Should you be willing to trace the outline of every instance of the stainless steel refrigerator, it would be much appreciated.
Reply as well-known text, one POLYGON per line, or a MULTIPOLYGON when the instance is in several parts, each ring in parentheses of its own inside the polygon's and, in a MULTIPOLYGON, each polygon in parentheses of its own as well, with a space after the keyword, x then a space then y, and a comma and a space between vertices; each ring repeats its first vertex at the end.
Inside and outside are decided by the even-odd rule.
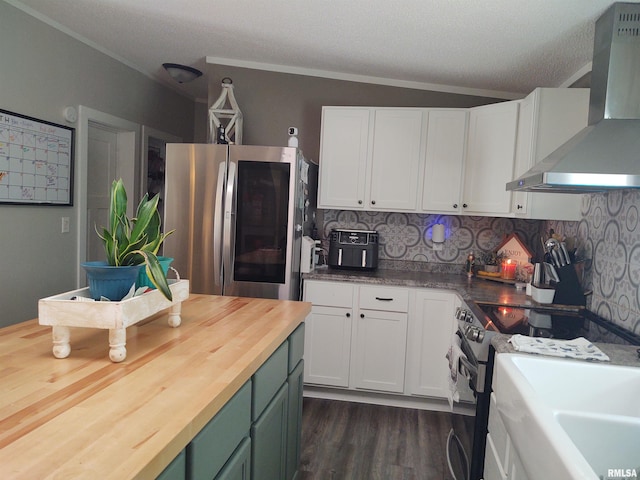
POLYGON ((268 147, 208 144, 167 144, 166 158, 164 209, 164 231, 177 230, 164 241, 163 255, 175 258, 173 265, 182 277, 189 279, 191 292, 198 293, 298 300, 300 291, 300 252, 302 235, 311 235, 314 226, 317 182, 317 165, 305 159, 299 149, 288 147, 268 147))

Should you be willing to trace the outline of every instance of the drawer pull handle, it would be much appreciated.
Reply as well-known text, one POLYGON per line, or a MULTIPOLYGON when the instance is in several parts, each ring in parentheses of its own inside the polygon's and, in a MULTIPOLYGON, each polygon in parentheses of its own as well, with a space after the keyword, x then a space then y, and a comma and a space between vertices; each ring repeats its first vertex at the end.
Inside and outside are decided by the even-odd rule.
POLYGON ((392 298, 378 297, 376 295, 375 299, 379 301, 393 301, 393 298, 391 297, 392 298))

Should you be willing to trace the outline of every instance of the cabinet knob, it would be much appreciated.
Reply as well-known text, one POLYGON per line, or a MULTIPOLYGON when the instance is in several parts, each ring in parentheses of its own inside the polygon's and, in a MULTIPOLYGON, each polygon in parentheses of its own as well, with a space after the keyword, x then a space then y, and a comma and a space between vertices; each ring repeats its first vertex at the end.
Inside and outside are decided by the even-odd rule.
POLYGON ((463 203, 463 208, 467 208, 469 206, 465 203, 463 203))
POLYGON ((517 207, 518 211, 519 210, 523 208, 523 206, 518 204, 517 207))
POLYGON ((456 203, 457 204, 453 204, 453 208, 456 209, 458 208, 458 204, 456 203))
POLYGON ((375 205, 376 203, 375 199, 374 201, 373 199, 371 202, 372 205, 375 205))
POLYGON ((365 318, 365 316, 362 312, 360 315, 360 318, 365 318))
POLYGON ((348 318, 352 315, 350 313, 346 313, 346 317, 348 318))
POLYGON ((358 200, 358 204, 360 204, 360 205, 364 202, 362 200, 358 200))

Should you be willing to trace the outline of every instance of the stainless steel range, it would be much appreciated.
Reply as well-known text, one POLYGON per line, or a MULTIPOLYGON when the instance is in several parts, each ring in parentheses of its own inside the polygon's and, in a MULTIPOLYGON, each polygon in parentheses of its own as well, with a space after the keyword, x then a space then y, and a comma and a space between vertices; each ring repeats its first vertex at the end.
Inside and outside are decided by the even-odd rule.
POLYGON ((551 305, 526 308, 521 306, 489 303, 471 303, 455 311, 458 324, 457 334, 461 339, 461 347, 468 360, 463 366, 468 370, 470 386, 475 393, 476 399, 476 411, 473 440, 467 479, 472 480, 480 480, 483 475, 486 440, 494 356, 495 351, 491 345, 491 338, 497 334, 519 334, 538 337, 569 339, 584 337, 593 342, 633 345, 640 345, 640 336, 626 330, 581 307, 551 305))

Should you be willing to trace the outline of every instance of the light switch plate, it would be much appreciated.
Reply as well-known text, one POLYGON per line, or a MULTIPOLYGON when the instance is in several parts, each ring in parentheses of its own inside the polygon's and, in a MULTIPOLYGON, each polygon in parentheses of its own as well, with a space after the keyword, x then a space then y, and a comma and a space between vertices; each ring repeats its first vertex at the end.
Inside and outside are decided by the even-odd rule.
POLYGON ((70 218, 68 217, 61 217, 61 233, 69 233, 70 223, 70 218))

